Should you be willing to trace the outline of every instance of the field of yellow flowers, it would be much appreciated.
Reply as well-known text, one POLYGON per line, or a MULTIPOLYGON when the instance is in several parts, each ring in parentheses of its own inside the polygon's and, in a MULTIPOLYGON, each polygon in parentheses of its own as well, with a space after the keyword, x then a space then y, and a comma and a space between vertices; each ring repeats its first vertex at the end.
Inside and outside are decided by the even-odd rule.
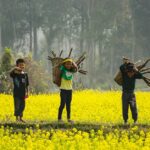
MULTIPOLYGON (((150 106, 150 92, 138 92, 136 93, 138 109, 138 125, 133 125, 132 126, 133 122, 131 118, 131 114, 129 112, 129 126, 123 126, 121 103, 121 93, 116 91, 104 92, 93 90, 86 90, 84 91, 76 91, 73 93, 72 110, 71 114, 72 118, 75 122, 75 124, 69 124, 66 122, 62 124, 57 123, 57 114, 60 100, 58 93, 46 95, 31 95, 26 101, 26 108, 24 114, 24 119, 28 122, 25 124, 19 124, 15 123, 15 119, 13 115, 13 97, 9 95, 0 94, 0 150, 22 150, 26 149, 29 150, 33 149, 42 150, 52 149, 56 150, 60 149, 61 150, 75 150, 90 149, 94 150, 99 149, 105 150, 110 149, 110 150, 121 149, 135 149, 139 150, 144 149, 150 150, 150 112, 149 114, 150 106)), ((63 116, 63 120, 66 121, 66 111, 64 108, 63 116)))

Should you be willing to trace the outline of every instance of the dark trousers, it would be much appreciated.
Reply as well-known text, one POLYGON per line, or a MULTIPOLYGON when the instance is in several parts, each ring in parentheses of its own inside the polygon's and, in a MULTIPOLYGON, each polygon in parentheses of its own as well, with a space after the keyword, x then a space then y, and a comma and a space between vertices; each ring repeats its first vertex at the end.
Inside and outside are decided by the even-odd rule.
POLYGON ((122 97, 122 108, 123 118, 126 123, 128 119, 128 113, 129 105, 131 110, 133 120, 136 121, 137 121, 138 113, 137 113, 136 98, 134 93, 131 93, 123 92, 122 97))
POLYGON ((15 116, 19 116, 22 117, 23 116, 23 112, 25 108, 25 102, 24 98, 16 97, 14 97, 14 114, 15 116))
POLYGON ((67 119, 70 119, 71 107, 72 94, 72 90, 63 90, 61 89, 60 93, 61 103, 60 101, 60 106, 58 112, 58 119, 60 120, 62 117, 62 113, 65 106, 66 104, 67 115, 67 119))

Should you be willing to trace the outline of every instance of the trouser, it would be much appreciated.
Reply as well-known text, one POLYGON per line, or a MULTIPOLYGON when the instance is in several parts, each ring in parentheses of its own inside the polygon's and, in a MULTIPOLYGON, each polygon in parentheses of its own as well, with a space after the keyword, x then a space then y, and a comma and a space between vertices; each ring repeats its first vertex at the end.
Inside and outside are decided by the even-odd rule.
POLYGON ((58 112, 58 119, 60 120, 62 117, 62 113, 65 106, 66 104, 67 115, 67 119, 70 119, 71 107, 72 94, 72 90, 62 90, 61 88, 60 95, 61 100, 58 112))
POLYGON ((138 113, 137 112, 136 99, 135 94, 131 92, 132 93, 124 92, 123 91, 122 98, 122 108, 123 118, 126 123, 128 119, 128 111, 129 105, 131 110, 133 120, 136 121, 137 121, 138 113))
POLYGON ((25 108, 25 102, 24 98, 18 97, 14 97, 14 114, 15 116, 19 116, 22 117, 23 116, 23 112, 25 108))

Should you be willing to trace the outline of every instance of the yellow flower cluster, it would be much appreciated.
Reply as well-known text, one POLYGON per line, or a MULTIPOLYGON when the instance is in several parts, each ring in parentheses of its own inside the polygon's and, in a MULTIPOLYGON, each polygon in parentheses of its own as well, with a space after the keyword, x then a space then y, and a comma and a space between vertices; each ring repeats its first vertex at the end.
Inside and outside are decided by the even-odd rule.
POLYGON ((140 132, 136 132, 135 127, 134 127, 127 131, 123 131, 116 129, 111 131, 111 132, 104 134, 102 129, 97 130, 99 131, 90 130, 90 132, 80 131, 75 128, 68 130, 62 131, 64 130, 54 130, 52 129, 48 131, 44 130, 37 129, 35 130, 27 128, 26 127, 25 133, 17 132, 19 133, 14 133, 12 132, 12 128, 4 128, 3 125, 0 129, 0 150, 86 150, 123 150, 121 149, 128 150, 149 150, 150 148, 150 131, 146 132, 145 133, 142 129, 140 132))
MULTIPOLYGON (((122 123, 122 110, 121 93, 119 92, 103 92, 90 90, 87 90, 83 91, 77 91, 73 93, 73 97, 71 107, 71 119, 72 119, 78 122, 90 122, 107 123, 111 123, 115 124, 122 123)), ((32 122, 51 121, 56 121, 57 119, 58 108, 60 103, 60 98, 58 93, 54 94, 44 95, 31 95, 26 101, 26 107, 24 113, 24 119, 32 122)), ((136 95, 137 99, 138 111, 138 122, 141 123, 150 123, 150 112, 149 114, 150 106, 150 93, 148 92, 137 92, 136 95)), ((9 95, 5 95, 1 94, 0 97, 0 120, 5 121, 14 121, 13 110, 14 112, 13 97, 9 95)), ((64 121, 66 118, 66 110, 64 109, 63 116, 64 121)), ((129 112, 129 122, 133 123, 132 122, 131 115, 129 112)))
MULTIPOLYGON (((150 129, 145 130, 135 126, 129 129, 130 130, 124 129, 115 128, 117 129, 111 128, 111 124, 116 125, 122 123, 122 115, 121 96, 121 92, 104 92, 89 90, 83 91, 76 91, 73 93, 72 108, 72 119, 78 122, 99 123, 104 125, 104 128, 102 127, 97 131, 93 130, 87 131, 82 131, 76 128, 70 129, 46 129, 40 129, 38 123, 47 122, 52 122, 57 120, 58 106, 59 108, 60 98, 58 93, 54 94, 44 95, 31 95, 26 101, 26 108, 24 114, 24 118, 27 122, 37 123, 36 129, 26 128, 23 132, 18 130, 14 132, 15 131, 12 127, 8 127, 0 126, 0 150, 119 150, 123 149, 130 150, 128 149, 137 150, 150 150, 150 129), (108 130, 104 129, 106 124, 109 125, 108 130)), ((139 116, 138 122, 141 124, 150 124, 150 103, 149 96, 150 98, 150 93, 146 92, 137 92, 137 101, 139 116)), ((14 106, 13 105, 13 97, 10 95, 0 94, 0 123, 13 122, 15 118, 13 115, 14 106)), ((66 120, 66 110, 64 109, 63 119, 66 120)), ((131 114, 129 115, 130 119, 129 122, 132 123, 131 114)))

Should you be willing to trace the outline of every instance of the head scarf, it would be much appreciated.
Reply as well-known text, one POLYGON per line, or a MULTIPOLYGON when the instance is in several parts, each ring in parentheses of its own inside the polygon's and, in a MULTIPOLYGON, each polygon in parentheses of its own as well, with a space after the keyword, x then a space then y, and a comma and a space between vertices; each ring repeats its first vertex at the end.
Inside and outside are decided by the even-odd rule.
POLYGON ((65 59, 62 63, 68 62, 72 62, 74 61, 70 58, 65 59))

